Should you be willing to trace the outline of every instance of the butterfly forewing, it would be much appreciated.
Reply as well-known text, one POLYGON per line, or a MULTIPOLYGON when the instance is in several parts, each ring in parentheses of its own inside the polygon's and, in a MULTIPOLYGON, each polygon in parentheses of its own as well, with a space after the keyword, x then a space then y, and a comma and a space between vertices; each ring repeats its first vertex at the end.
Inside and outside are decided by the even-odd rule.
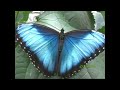
POLYGON ((21 47, 25 47, 27 48, 27 52, 30 52, 30 56, 32 60, 33 63, 34 61, 35 66, 45 74, 47 75, 51 75, 55 72, 56 64, 58 60, 58 51, 59 37, 59 33, 55 31, 50 28, 40 25, 34 24, 23 24, 19 26, 18 26, 17 30, 18 38, 19 38, 22 40, 20 41, 24 43, 24 46, 21 47))
POLYGON ((79 68, 82 63, 84 64, 83 62, 88 60, 90 57, 94 58, 97 54, 98 56, 99 51, 103 51, 102 48, 103 46, 104 48, 105 41, 105 37, 100 33, 95 31, 89 30, 83 30, 79 31, 75 30, 77 31, 72 31, 65 34, 65 40, 64 38, 63 48, 61 53, 60 60, 61 64, 60 62, 59 74, 63 76, 70 76, 70 74, 72 74, 75 70, 79 70, 81 68, 79 68))

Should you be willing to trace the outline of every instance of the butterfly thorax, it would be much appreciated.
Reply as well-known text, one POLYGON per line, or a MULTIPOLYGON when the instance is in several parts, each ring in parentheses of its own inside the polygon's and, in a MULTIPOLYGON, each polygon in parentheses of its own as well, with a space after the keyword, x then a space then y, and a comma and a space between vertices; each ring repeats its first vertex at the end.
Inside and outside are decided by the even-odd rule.
POLYGON ((61 31, 59 37, 60 40, 59 45, 59 52, 61 52, 63 47, 64 37, 65 37, 64 30, 65 29, 61 29, 61 31))
POLYGON ((60 36, 60 40, 64 40, 64 35, 65 37, 64 33, 64 29, 61 29, 60 36))

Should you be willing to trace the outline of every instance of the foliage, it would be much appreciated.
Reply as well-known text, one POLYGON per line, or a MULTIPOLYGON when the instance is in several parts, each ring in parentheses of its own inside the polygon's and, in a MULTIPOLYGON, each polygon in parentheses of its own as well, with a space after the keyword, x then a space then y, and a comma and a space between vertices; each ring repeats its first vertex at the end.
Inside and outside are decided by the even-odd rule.
MULTIPOLYGON (((44 24, 45 25, 55 29, 59 31, 59 29, 60 31, 63 27, 65 31, 66 32, 77 29, 93 29, 93 26, 94 20, 91 13, 86 11, 47 11, 37 17, 37 21, 38 20, 36 23, 44 24)), ((21 48, 18 44, 16 44, 15 49, 15 78, 18 79, 48 79, 48 78, 44 77, 42 73, 38 72, 36 68, 31 63, 27 55, 21 48)), ((102 52, 101 54, 97 56, 94 60, 90 61, 80 72, 75 75, 76 76, 71 77, 71 79, 104 79, 105 77, 105 52, 102 52)), ((17 28, 17 24, 22 23, 27 21, 30 11, 15 11, 15 24, 17 28)), ((59 79, 61 78, 57 76, 53 76, 49 78, 49 79, 59 79)), ((103 27, 100 31, 100 32, 105 33, 105 27, 103 27)))

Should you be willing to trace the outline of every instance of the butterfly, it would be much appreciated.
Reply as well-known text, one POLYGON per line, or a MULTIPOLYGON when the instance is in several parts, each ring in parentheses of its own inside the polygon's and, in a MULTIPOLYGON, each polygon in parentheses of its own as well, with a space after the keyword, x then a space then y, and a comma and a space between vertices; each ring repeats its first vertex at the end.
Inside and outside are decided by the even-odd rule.
POLYGON ((91 60, 101 53, 105 48, 105 35, 97 31, 93 30, 87 30, 89 29, 83 30, 75 30, 65 33, 64 32, 64 28, 63 30, 62 28, 60 33, 53 29, 44 25, 33 23, 35 24, 22 24, 17 27, 16 32, 16 42, 20 42, 20 45, 23 49, 28 54, 30 59, 34 65, 38 70, 43 72, 45 76, 49 76, 48 77, 53 75, 56 73, 60 76, 68 78, 72 76, 74 74, 80 71, 81 68, 80 65, 84 65, 90 60, 91 60))

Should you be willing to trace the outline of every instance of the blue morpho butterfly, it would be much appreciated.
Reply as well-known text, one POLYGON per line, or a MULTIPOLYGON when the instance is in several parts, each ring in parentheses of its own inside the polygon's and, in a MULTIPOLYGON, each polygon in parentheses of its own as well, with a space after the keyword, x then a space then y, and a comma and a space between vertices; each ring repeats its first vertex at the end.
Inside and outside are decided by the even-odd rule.
POLYGON ((84 65, 90 60, 94 58, 101 52, 105 49, 105 38, 104 34, 101 33, 93 30, 76 30, 65 33, 64 32, 63 28, 60 33, 53 29, 43 25, 37 24, 20 24, 16 30, 16 41, 19 41, 22 48, 26 51, 30 58, 30 59, 38 70, 42 71, 44 74, 45 75, 49 77, 50 76, 55 74, 53 73, 56 73, 61 76, 64 77, 70 77, 75 73, 81 70, 80 65, 84 65))

